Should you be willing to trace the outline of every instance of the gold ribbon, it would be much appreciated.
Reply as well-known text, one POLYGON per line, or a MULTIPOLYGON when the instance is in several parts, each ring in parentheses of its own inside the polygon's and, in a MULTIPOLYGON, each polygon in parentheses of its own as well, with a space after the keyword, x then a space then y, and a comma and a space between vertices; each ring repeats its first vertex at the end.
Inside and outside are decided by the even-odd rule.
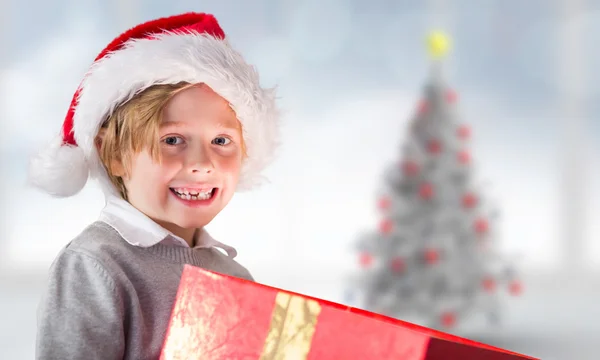
POLYGON ((310 349, 312 340, 316 327, 317 319, 321 310, 321 306, 317 301, 304 298, 298 296, 280 292, 276 297, 269 330, 260 360, 306 360, 310 349))

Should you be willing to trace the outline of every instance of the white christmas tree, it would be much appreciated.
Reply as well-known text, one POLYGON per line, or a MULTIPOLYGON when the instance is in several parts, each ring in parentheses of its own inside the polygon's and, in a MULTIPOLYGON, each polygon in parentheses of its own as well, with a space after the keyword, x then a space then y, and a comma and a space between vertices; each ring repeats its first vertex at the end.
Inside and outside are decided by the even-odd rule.
POLYGON ((418 323, 433 328, 448 328, 456 325, 470 313, 481 310, 492 321, 499 321, 501 289, 516 296, 522 289, 511 263, 500 256, 497 250, 497 225, 498 214, 493 203, 482 194, 484 188, 475 178, 469 146, 471 134, 470 128, 459 120, 457 112, 458 93, 447 87, 442 76, 442 59, 449 47, 449 40, 443 33, 435 32, 428 39, 429 49, 433 59, 430 77, 409 127, 407 140, 398 160, 387 169, 383 188, 377 206, 382 218, 378 229, 361 236, 358 244, 360 269, 348 289, 359 302, 353 305, 382 314, 418 323))

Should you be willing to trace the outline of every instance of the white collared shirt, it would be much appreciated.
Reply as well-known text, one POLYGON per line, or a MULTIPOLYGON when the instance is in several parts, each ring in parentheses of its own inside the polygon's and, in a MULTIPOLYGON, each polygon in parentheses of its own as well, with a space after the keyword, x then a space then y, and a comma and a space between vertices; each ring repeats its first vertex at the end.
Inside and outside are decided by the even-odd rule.
MULTIPOLYGON (((143 247, 150 247, 159 243, 168 245, 177 246, 189 247, 188 243, 180 237, 175 235, 161 226, 123 199, 111 195, 107 195, 106 205, 100 215, 99 220, 106 223, 115 229, 125 241, 134 246, 143 247)), ((203 228, 198 228, 194 235, 194 248, 204 248, 217 247, 223 249, 229 257, 234 258, 238 255, 235 248, 222 243, 216 240, 203 228)))

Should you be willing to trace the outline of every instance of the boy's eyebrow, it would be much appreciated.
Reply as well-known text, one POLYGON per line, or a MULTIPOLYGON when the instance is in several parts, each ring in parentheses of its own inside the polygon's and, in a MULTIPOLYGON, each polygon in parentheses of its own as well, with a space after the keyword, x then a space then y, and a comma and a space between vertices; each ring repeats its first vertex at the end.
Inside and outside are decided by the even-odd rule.
POLYGON ((184 123, 183 122, 173 121, 169 121, 165 122, 161 122, 160 126, 161 128, 164 127, 183 127, 184 125, 184 123))
MULTIPOLYGON (((237 121, 233 124, 230 122, 221 121, 216 124, 217 127, 224 129, 228 129, 237 130, 240 128, 240 124, 237 121)), ((163 122, 160 124, 160 128, 169 127, 185 127, 186 123, 185 122, 177 121, 166 121, 168 122, 163 122)))
POLYGON ((235 121, 232 125, 232 122, 230 121, 228 122, 221 122, 217 123, 217 126, 224 129, 228 129, 237 130, 240 128, 240 124, 239 121, 235 121))

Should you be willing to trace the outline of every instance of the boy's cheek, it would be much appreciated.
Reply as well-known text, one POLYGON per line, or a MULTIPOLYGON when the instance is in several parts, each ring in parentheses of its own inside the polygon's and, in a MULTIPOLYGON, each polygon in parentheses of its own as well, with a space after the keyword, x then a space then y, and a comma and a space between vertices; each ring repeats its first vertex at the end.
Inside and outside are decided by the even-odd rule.
POLYGON ((223 165, 223 170, 227 172, 240 172, 243 163, 243 159, 240 153, 239 156, 232 156, 225 159, 220 163, 223 165))

